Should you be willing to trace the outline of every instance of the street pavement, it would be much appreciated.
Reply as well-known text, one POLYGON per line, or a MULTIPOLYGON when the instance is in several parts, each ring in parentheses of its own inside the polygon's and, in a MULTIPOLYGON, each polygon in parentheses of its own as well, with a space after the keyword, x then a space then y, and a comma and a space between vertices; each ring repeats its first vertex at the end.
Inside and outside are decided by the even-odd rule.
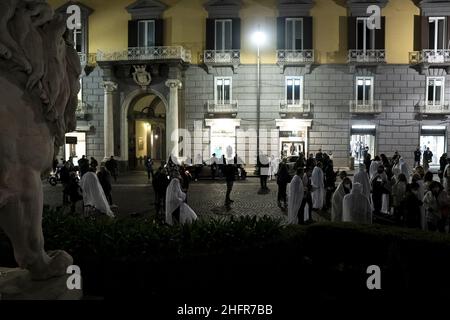
MULTIPOLYGON (((286 213, 280 210, 277 205, 277 185, 274 180, 269 181, 268 185, 270 192, 266 194, 258 194, 259 186, 259 179, 255 177, 251 177, 246 180, 236 180, 230 198, 235 201, 227 208, 224 204, 226 189, 226 184, 224 180, 201 180, 197 182, 191 182, 187 196, 187 202, 194 210, 200 218, 211 217, 224 217, 248 215, 261 217, 265 215, 286 220, 286 213)), ((155 213, 154 206, 154 193, 151 184, 147 179, 146 173, 135 171, 118 177, 118 181, 113 184, 113 201, 118 207, 119 216, 126 216, 135 214, 142 215, 151 215, 155 213)), ((62 187, 59 183, 55 188, 44 182, 44 204, 54 207, 61 206, 62 200, 62 187)), ((77 212, 81 212, 81 202, 77 208, 77 212)))

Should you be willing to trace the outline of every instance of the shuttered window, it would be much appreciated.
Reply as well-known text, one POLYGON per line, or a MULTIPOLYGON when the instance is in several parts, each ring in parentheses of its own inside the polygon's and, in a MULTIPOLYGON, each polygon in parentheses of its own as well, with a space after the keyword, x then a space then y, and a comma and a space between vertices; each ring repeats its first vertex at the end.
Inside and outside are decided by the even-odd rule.
POLYGON ((429 25, 429 30, 428 28, 429 35, 428 39, 429 43, 428 49, 438 50, 447 48, 446 34, 445 17, 431 17, 428 19, 429 25))
POLYGON ((302 103, 303 97, 303 93, 302 89, 303 85, 303 77, 286 77, 286 104, 289 105, 299 105, 302 103))
POLYGON ((232 20, 230 19, 218 19, 216 20, 215 21, 215 50, 231 50, 232 48, 232 20))
POLYGON ((155 21, 153 20, 142 20, 138 22, 138 47, 151 47, 155 46, 155 21))
POLYGON ((428 105, 434 106, 438 106, 443 105, 444 101, 444 90, 445 78, 443 77, 428 77, 427 80, 427 85, 426 100, 428 105))
POLYGON ((286 18, 286 29, 285 34, 286 38, 285 43, 286 44, 285 49, 290 50, 303 50, 303 18, 286 18))
POLYGON ((356 80, 356 101, 358 106, 369 106, 373 104, 373 77, 357 77, 356 80))
POLYGON ((226 105, 231 103, 232 91, 232 78, 230 77, 216 77, 215 80, 215 103, 218 105, 226 105))

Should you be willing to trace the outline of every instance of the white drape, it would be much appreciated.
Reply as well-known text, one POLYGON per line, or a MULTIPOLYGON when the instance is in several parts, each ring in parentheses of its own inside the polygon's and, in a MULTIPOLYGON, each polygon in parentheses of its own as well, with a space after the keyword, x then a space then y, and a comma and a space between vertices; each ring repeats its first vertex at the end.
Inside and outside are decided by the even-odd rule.
POLYGON ((399 168, 401 172, 402 173, 406 176, 407 180, 408 181, 409 181, 410 171, 408 165, 404 160, 403 158, 400 158, 399 163, 399 168))
POLYGON ((377 172, 379 166, 382 165, 381 161, 374 161, 376 160, 372 161, 369 169, 369 174, 371 180, 373 177, 377 172))
POLYGON ((351 193, 346 195, 343 200, 343 221, 364 224, 372 224, 372 212, 370 203, 366 196, 362 194, 362 185, 358 183, 354 183, 352 187, 351 193))
POLYGON ((333 195, 332 200, 332 202, 331 221, 335 222, 339 222, 343 221, 343 216, 342 218, 343 210, 343 199, 346 194, 345 192, 343 183, 341 182, 336 190, 333 195))
POLYGON ((198 218, 193 210, 184 202, 186 198, 186 194, 182 191, 179 179, 175 178, 170 182, 166 192, 166 223, 173 226, 173 219, 172 215, 175 210, 180 206, 180 224, 191 223, 198 218))
POLYGON ((82 190, 83 194, 83 198, 84 206, 91 206, 95 208, 99 211, 111 217, 114 217, 114 214, 110 208, 110 207, 103 190, 96 174, 92 172, 86 172, 83 176, 80 182, 80 186, 82 190))
MULTIPOLYGON (((303 182, 301 176, 295 175, 291 181, 288 186, 288 224, 298 224, 298 213, 302 203, 304 195, 304 189, 303 182)), ((304 215, 304 211, 300 214, 304 215)))
POLYGON ((313 208, 316 209, 322 209, 325 199, 324 179, 324 175, 322 169, 316 166, 313 171, 312 173, 311 180, 311 184, 313 188, 312 194, 311 192, 312 198, 313 208))
POLYGON ((369 200, 370 202, 371 198, 370 194, 371 188, 368 174, 366 173, 364 169, 360 168, 359 167, 359 171, 356 173, 355 174, 353 179, 353 183, 360 183, 362 186, 363 190, 362 192, 369 200))

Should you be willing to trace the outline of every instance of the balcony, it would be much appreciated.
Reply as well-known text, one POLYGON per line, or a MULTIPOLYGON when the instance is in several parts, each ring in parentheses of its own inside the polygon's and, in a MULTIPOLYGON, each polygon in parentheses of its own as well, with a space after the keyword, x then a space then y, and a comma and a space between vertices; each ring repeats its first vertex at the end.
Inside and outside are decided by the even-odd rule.
POLYGON ((184 63, 191 63, 191 54, 190 50, 186 50, 181 46, 163 46, 159 47, 139 47, 129 48, 125 50, 105 52, 98 50, 96 57, 97 62, 104 62, 127 61, 159 61, 178 60, 184 63))
POLYGON ((80 65, 81 63, 82 67, 89 66, 95 66, 96 62, 96 54, 91 53, 87 54, 83 53, 78 53, 78 54, 80 61, 80 65))
POLYGON ((85 120, 88 113, 88 108, 87 104, 83 102, 80 100, 78 100, 78 104, 75 113, 77 120, 85 120))
POLYGON ((232 100, 228 103, 216 102, 218 101, 211 100, 213 101, 208 101, 206 105, 207 112, 210 117, 214 117, 218 116, 220 117, 227 116, 236 117, 238 110, 238 101, 234 100, 232 100))
POLYGON ((409 55, 409 59, 410 65, 419 66, 421 74, 425 74, 426 70, 431 67, 440 67, 450 69, 450 49, 441 49, 437 50, 429 49, 423 49, 425 50, 410 52, 409 55))
POLYGON ((309 66, 314 63, 314 50, 277 50, 276 53, 277 64, 283 69, 287 66, 309 66))
POLYGON ((351 100, 349 104, 350 106, 350 110, 349 110, 351 114, 378 114, 382 112, 382 101, 380 100, 375 100, 371 102, 369 101, 359 101, 351 100))
POLYGON ((215 67, 220 67, 229 66, 233 68, 234 72, 240 64, 240 50, 205 50, 203 57, 203 62, 208 68, 215 67))
POLYGON ((281 100, 280 103, 280 108, 279 112, 281 117, 283 118, 290 117, 297 117, 295 116, 305 117, 309 116, 311 112, 311 104, 309 100, 303 100, 302 102, 298 101, 294 102, 295 103, 288 102, 285 100, 281 100))
POLYGON ((417 113, 424 115, 450 115, 450 107, 449 103, 446 102, 438 105, 426 103, 422 101, 418 103, 415 107, 417 113))
POLYGON ((349 50, 348 55, 348 63, 352 64, 369 65, 376 65, 386 63, 385 50, 349 50))

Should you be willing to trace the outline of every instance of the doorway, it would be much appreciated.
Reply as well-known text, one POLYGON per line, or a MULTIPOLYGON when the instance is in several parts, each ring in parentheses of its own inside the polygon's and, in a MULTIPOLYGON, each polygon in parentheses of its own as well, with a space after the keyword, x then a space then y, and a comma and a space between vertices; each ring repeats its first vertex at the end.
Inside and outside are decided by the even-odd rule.
POLYGON ((422 154, 428 147, 433 154, 432 161, 429 165, 435 166, 439 166, 439 159, 442 155, 442 154, 446 152, 446 126, 423 126, 421 130, 420 142, 420 146, 422 154))
POLYGON ((65 160, 69 160, 70 157, 72 157, 73 162, 76 166, 80 158, 84 155, 89 156, 93 155, 86 155, 86 149, 87 151, 86 142, 86 132, 72 132, 66 134, 65 145, 65 160))
POLYGON ((165 132, 166 116, 164 104, 158 96, 150 94, 136 100, 129 108, 128 117, 128 162, 130 170, 145 170, 145 159, 150 156, 156 163, 165 160, 165 151, 166 147, 165 136, 165 132))
POLYGON ((354 158, 355 165, 357 165, 364 162, 364 158, 368 151, 372 158, 376 155, 376 135, 375 126, 367 126, 353 126, 351 131, 350 144, 350 156, 354 158))

